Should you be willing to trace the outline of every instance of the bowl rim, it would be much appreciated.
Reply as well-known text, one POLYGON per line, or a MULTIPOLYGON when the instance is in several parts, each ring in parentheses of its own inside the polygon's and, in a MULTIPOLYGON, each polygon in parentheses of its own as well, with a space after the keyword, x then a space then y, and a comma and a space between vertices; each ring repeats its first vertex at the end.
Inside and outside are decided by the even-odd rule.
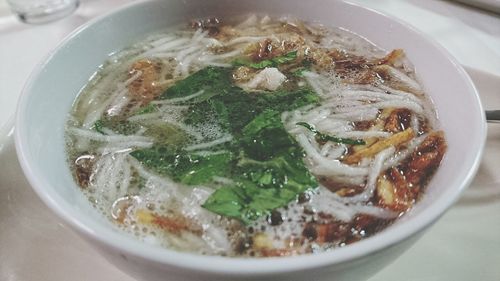
POLYGON ((412 223, 399 227, 395 225, 378 234, 334 251, 321 253, 287 257, 248 258, 213 256, 207 256, 183 252, 152 246, 113 231, 112 227, 96 227, 88 224, 89 220, 71 209, 71 206, 61 199, 55 192, 49 193, 45 187, 50 184, 45 180, 40 180, 30 163, 28 140, 22 136, 26 135, 27 127, 23 126, 25 118, 23 114, 23 110, 28 102, 34 82, 55 54, 78 35, 90 27, 130 9, 156 2, 155 0, 146 0, 127 4, 97 17, 80 26, 63 39, 32 71, 25 85, 19 98, 15 118, 15 146, 21 167, 28 181, 33 189, 46 205, 60 218, 78 232, 102 244, 143 259, 178 268, 210 273, 244 275, 257 275, 274 274, 298 271, 345 263, 362 257, 374 254, 382 249, 391 247, 432 225, 452 204, 458 200, 459 196, 471 182, 478 169, 486 141, 487 131, 486 120, 478 92, 471 79, 455 58, 443 47, 427 35, 402 20, 395 17, 350 1, 337 1, 347 5, 354 6, 386 18, 406 29, 414 33, 416 37, 429 43, 447 60, 452 63, 457 73, 468 87, 467 91, 473 95, 478 104, 479 109, 483 112, 482 121, 478 126, 478 130, 482 133, 479 137, 480 145, 475 148, 476 152, 467 174, 463 176, 460 186, 448 190, 447 196, 441 196, 438 204, 433 204, 412 218, 412 223), (212 266, 216 263, 217 267, 212 266))

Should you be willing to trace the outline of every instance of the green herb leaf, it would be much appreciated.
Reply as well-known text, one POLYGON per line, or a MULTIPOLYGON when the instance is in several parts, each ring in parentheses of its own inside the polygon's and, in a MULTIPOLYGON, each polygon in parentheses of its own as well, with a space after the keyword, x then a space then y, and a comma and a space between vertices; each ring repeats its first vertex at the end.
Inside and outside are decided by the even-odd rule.
POLYGON ((246 66, 248 66, 252 68, 259 69, 263 69, 267 67, 273 67, 277 66, 277 62, 276 64, 273 60, 265 60, 258 62, 254 63, 250 63, 246 66))
MULTIPOLYGON (((162 99, 188 96, 203 90, 203 94, 185 102, 188 107, 185 113, 183 122, 192 126, 200 126, 218 124, 225 131, 233 136, 233 141, 210 148, 210 152, 223 151, 219 154, 201 155, 182 149, 189 140, 181 129, 171 125, 161 129, 157 135, 152 134, 157 143, 153 148, 136 150, 130 154, 149 168, 178 182, 190 185, 202 184, 217 187, 216 191, 206 200, 202 207, 218 214, 237 219, 247 224, 259 217, 270 213, 273 209, 285 206, 300 194, 308 189, 317 187, 316 179, 309 172, 303 161, 304 153, 298 144, 286 131, 281 121, 281 113, 318 102, 320 98, 309 88, 302 88, 292 91, 284 89, 273 92, 256 92, 248 93, 232 84, 231 69, 216 67, 209 67, 195 73, 171 87, 162 95, 162 99), (235 183, 221 187, 213 180, 214 176, 230 178, 235 183)), ((276 59, 275 63, 284 63, 296 58, 296 51, 276 59)))
POLYGON ((100 119, 96 121, 92 127, 93 129, 102 134, 105 135, 104 128, 106 128, 116 133, 125 135, 129 135, 135 133, 140 127, 140 125, 136 123, 127 121, 120 118, 103 118, 105 119, 100 119))
POLYGON ((241 214, 243 209, 243 204, 242 204, 245 200, 238 195, 236 188, 228 187, 223 187, 218 189, 206 200, 202 206, 206 209, 218 214, 233 218, 238 218, 247 223, 249 222, 249 220, 241 218, 241 214))
POLYGON ((229 163, 232 158, 230 152, 224 152, 217 154, 204 156, 186 152, 172 150, 168 147, 164 146, 155 146, 151 148, 138 150, 130 153, 131 155, 140 161, 145 165, 158 173, 169 177, 178 182, 190 185, 194 185, 211 182, 214 176, 224 176, 228 173, 229 163))
POLYGON ((100 119, 96 121, 92 127, 92 129, 104 135, 105 135, 104 130, 103 132, 104 122, 100 119))
POLYGON ((365 141, 360 139, 342 138, 337 137, 328 135, 320 132, 316 130, 313 126, 305 122, 299 122, 295 125, 299 125, 304 127, 310 131, 314 133, 319 140, 324 142, 331 141, 337 143, 349 144, 354 145, 365 145, 366 143, 365 141))
POLYGON ((258 160, 267 160, 282 152, 287 150, 295 145, 293 140, 286 131, 281 121, 281 113, 274 110, 266 110, 259 115, 243 128, 240 144, 246 155, 258 160))
POLYGON ((265 110, 242 129, 242 134, 238 146, 242 148, 239 153, 237 165, 231 172, 231 178, 235 181, 235 185, 219 189, 209 197, 203 206, 216 213, 238 219, 243 222, 247 223, 259 217, 270 213, 273 209, 285 206, 300 194, 308 189, 318 187, 315 177, 311 175, 303 162, 303 152, 295 141, 286 131, 280 119, 280 112, 271 110, 265 110))
POLYGON ((284 55, 275 57, 271 59, 276 65, 287 63, 293 61, 297 58, 297 51, 293 51, 284 55))
POLYGON ((151 113, 156 112, 158 109, 159 108, 155 105, 151 103, 149 103, 149 104, 141 108, 134 113, 134 115, 137 115, 151 113))
POLYGON ((248 66, 253 63, 250 59, 251 58, 245 57, 240 57, 235 59, 231 62, 232 66, 236 67, 243 66, 248 66))
POLYGON ((145 135, 153 138, 155 143, 159 145, 163 145, 168 147, 170 149, 177 149, 189 141, 189 136, 180 128, 172 124, 168 123, 157 123, 153 124, 149 124, 144 134, 145 135))
POLYGON ((291 72, 292 74, 293 75, 297 77, 302 77, 304 72, 306 71, 310 71, 311 68, 313 63, 309 60, 305 59, 302 61, 302 65, 291 72))
POLYGON ((228 186, 217 189, 207 200, 202 206, 211 211, 219 214, 237 219, 245 223, 248 223, 264 215, 270 214, 272 210, 285 206, 290 202, 296 199, 299 194, 311 188, 317 187, 316 179, 309 172, 303 163, 301 153, 293 154, 288 154, 284 153, 268 161, 258 161, 247 158, 241 159, 238 164, 239 169, 235 173, 240 172, 239 177, 234 186, 228 186))
POLYGON ((220 94, 233 87, 231 79, 231 68, 213 67, 207 67, 191 75, 184 79, 177 82, 160 95, 159 99, 167 99, 183 97, 195 94, 202 91, 204 93, 189 101, 191 103, 201 102, 206 100, 215 95, 220 94))

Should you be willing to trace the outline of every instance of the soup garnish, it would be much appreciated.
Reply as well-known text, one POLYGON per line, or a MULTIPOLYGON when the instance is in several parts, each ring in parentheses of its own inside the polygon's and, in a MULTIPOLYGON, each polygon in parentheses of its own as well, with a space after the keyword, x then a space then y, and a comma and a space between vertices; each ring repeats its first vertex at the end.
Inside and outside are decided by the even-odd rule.
POLYGON ((136 44, 112 55, 93 76, 76 101, 67 125, 67 152, 75 179, 88 199, 118 227, 146 242, 178 250, 213 255, 240 256, 284 256, 326 251, 352 243, 381 231, 410 209, 422 195, 429 179, 438 167, 446 149, 446 142, 437 122, 433 108, 403 51, 398 49, 387 53, 364 39, 346 30, 305 23, 296 19, 251 15, 243 20, 231 19, 226 22, 215 18, 193 21, 189 26, 152 34, 136 44))

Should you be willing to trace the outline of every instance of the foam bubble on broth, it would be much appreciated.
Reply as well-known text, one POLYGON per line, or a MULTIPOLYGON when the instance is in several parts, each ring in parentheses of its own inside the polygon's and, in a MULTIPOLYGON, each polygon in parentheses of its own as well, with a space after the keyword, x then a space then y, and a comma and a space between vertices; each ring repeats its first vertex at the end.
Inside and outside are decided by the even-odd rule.
POLYGON ((76 100, 66 130, 68 159, 76 180, 91 203, 120 230, 149 244, 172 249, 210 255, 267 257, 295 255, 334 250, 382 231, 417 202, 446 149, 446 143, 439 129, 432 103, 425 94, 403 50, 386 51, 348 30, 309 24, 290 17, 276 19, 268 16, 250 15, 228 19, 194 19, 190 24, 154 33, 132 46, 112 54, 91 78, 76 100), (279 80, 245 86, 265 68, 272 68, 279 80), (264 88, 264 84, 274 85, 272 90, 264 88))

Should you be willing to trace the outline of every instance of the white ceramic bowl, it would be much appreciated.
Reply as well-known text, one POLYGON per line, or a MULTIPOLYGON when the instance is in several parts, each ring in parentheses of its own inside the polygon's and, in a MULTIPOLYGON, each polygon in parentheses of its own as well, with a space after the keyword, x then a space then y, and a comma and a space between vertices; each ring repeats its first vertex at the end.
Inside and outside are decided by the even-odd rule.
POLYGON ((486 129, 484 114, 478 95, 471 81, 459 64, 444 50, 426 37, 403 23, 374 11, 350 3, 324 0, 309 1, 297 0, 273 0, 241 1, 219 0, 207 1, 197 0, 171 1, 136 3, 93 21, 72 34, 41 64, 35 69, 20 98, 16 122, 16 147, 23 170, 34 189, 46 204, 112 262, 124 271, 143 280, 318 280, 361 280, 366 279, 394 259, 414 242, 422 232, 440 217, 453 203, 471 180, 477 168, 485 141, 486 129), (108 58, 108 54, 119 50, 141 38, 147 33, 197 17, 223 16, 254 12, 276 15, 291 14, 303 19, 346 28, 355 32, 387 50, 402 47, 416 67, 417 73, 436 106, 449 146, 440 168, 432 180, 424 197, 411 212, 386 230, 370 238, 327 253, 281 258, 249 259, 202 256, 172 251, 147 245, 117 231, 88 202, 74 182, 66 162, 64 139, 64 125, 77 94, 100 65, 108 58))

